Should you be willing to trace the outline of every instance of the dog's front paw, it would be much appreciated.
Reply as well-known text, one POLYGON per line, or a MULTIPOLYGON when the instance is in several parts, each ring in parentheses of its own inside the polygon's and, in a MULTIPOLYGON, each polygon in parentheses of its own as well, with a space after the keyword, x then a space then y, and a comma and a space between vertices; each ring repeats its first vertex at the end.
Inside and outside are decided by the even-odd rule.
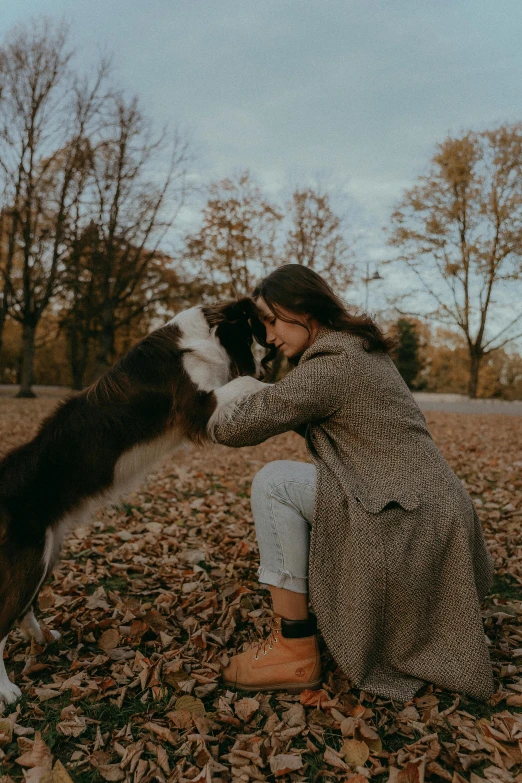
POLYGON ((13 683, 9 679, 5 678, 0 681, 0 701, 3 701, 7 704, 12 704, 21 698, 22 694, 21 690, 13 683))
POLYGON ((258 380, 251 376, 240 376, 214 391, 218 406, 219 407, 229 404, 244 397, 255 393, 271 385, 258 380))
POLYGON ((214 429, 225 420, 233 416, 234 411, 236 407, 242 400, 271 385, 262 382, 250 376, 241 376, 231 381, 218 389, 214 390, 214 394, 216 399, 216 407, 208 422, 207 431, 211 439, 214 439, 214 429))

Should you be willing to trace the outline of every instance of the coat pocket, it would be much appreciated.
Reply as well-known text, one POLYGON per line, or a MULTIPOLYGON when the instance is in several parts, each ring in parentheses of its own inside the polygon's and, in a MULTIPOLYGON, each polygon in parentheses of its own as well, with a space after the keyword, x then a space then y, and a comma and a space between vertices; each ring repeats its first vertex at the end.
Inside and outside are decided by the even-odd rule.
POLYGON ((379 513, 388 507, 392 508, 397 505, 408 511, 412 511, 420 505, 421 501, 420 495, 413 491, 404 489, 404 490, 389 491, 385 493, 371 492, 358 488, 354 490, 354 494, 356 501, 362 505, 364 509, 370 513, 375 514, 379 513))

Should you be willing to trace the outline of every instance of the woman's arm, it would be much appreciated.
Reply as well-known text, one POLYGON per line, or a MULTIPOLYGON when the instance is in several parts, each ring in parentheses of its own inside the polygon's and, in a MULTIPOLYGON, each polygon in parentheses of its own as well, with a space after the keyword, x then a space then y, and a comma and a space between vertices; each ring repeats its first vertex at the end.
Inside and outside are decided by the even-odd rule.
POLYGON ((335 412, 342 403, 345 392, 346 366, 347 358, 345 354, 319 354, 301 363, 280 381, 272 385, 263 384, 251 378, 238 378, 215 391, 217 407, 209 422, 208 433, 214 441, 227 445, 237 447, 257 444, 274 435, 301 427, 307 423, 323 419, 335 412))

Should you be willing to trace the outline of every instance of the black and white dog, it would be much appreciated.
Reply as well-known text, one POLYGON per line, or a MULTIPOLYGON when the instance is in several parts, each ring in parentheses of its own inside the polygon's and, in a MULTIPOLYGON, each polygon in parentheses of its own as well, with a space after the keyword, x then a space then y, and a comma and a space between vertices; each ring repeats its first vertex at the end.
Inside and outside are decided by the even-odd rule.
POLYGON ((41 587, 56 562, 65 536, 75 527, 86 522, 96 509, 117 501, 120 496, 132 490, 160 457, 188 442, 203 443, 209 439, 207 426, 239 398, 263 385, 252 377, 261 374, 261 367, 253 349, 255 336, 262 342, 263 332, 250 299, 220 305, 194 307, 177 315, 163 327, 145 337, 92 386, 63 402, 43 423, 34 439, 10 452, 0 463, 0 699, 11 704, 22 695, 18 687, 9 680, 2 660, 7 634, 18 619, 24 636, 43 642, 43 635, 32 609, 41 587), (236 382, 218 398, 215 392, 234 378, 236 382))

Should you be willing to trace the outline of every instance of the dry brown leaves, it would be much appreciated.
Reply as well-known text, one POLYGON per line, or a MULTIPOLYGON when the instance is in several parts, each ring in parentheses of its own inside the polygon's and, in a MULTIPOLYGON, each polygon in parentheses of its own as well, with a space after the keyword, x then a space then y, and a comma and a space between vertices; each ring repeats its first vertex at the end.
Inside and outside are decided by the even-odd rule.
MULTIPOLYGON (((303 439, 290 433, 253 448, 184 450, 171 457, 122 506, 101 511, 90 527, 72 533, 52 581, 40 593, 39 609, 47 627, 61 630, 63 640, 45 645, 27 644, 15 630, 8 639, 7 668, 14 670, 25 699, 0 714, 0 782, 25 780, 35 783, 118 781, 228 782, 276 780, 423 783, 424 779, 500 783, 522 783, 522 479, 522 420, 511 417, 427 413, 432 436, 475 500, 497 568, 497 584, 483 611, 498 688, 490 706, 428 686, 409 704, 395 704, 354 689, 322 645, 324 688, 299 695, 234 693, 220 686, 219 671, 226 658, 264 634, 270 614, 268 595, 256 582, 258 555, 248 496, 252 476, 268 461, 281 458, 307 459, 303 439)), ((0 432, 3 451, 30 437, 56 400, 14 400, 0 398, 0 432)))

